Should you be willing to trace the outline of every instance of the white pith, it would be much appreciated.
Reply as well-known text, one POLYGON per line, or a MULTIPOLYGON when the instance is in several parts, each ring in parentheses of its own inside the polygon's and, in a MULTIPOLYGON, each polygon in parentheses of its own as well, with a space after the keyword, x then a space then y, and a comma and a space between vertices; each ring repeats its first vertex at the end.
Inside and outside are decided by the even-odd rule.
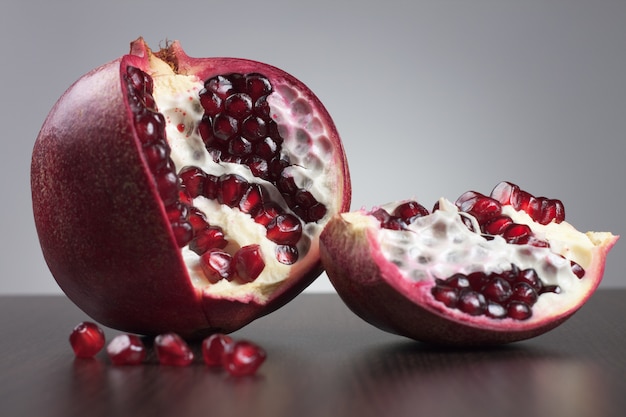
MULTIPOLYGON (((212 296, 260 302, 264 302, 273 291, 290 276, 299 275, 300 271, 307 271, 318 259, 318 236, 333 213, 338 210, 337 200, 332 200, 334 184, 330 182, 336 176, 330 172, 334 169, 334 164, 330 163, 332 145, 317 112, 309 106, 292 106, 299 101, 299 93, 287 86, 275 86, 281 94, 273 92, 268 98, 272 117, 278 125, 281 136, 284 140, 282 147, 283 155, 288 151, 292 165, 287 169, 298 187, 308 190, 318 201, 326 206, 327 214, 317 222, 303 224, 303 235, 297 245, 300 256, 294 265, 286 265, 277 261, 275 253, 277 245, 266 237, 266 228, 255 222, 250 215, 200 196, 194 199, 193 205, 205 213, 209 224, 222 227, 229 245, 224 249, 233 255, 239 247, 251 244, 260 244, 265 266, 264 271, 251 283, 223 280, 213 284, 207 280, 200 266, 200 256, 185 246, 181 251, 193 285, 212 296)), ((243 177, 250 183, 264 184, 274 202, 280 205, 287 213, 291 211, 278 190, 269 182, 254 176, 246 165, 226 162, 215 163, 206 149, 197 127, 203 115, 198 93, 204 86, 204 81, 195 76, 176 74, 168 64, 153 56, 150 61, 154 88, 153 95, 159 110, 166 118, 166 133, 171 152, 170 156, 176 167, 177 173, 183 167, 193 165, 210 174, 217 176, 227 173, 234 173, 243 177)))
MULTIPOLYGON (((580 232, 566 222, 549 224, 544 226, 534 222, 525 212, 518 212, 509 206, 503 207, 503 214, 510 216, 514 222, 528 224, 537 237, 548 240, 551 248, 542 248, 530 245, 507 244, 503 237, 497 236, 488 241, 478 233, 470 231, 463 222, 456 205, 445 199, 440 199, 438 210, 429 215, 417 219, 402 231, 380 228, 375 233, 383 258, 397 267, 401 277, 408 283, 432 282, 437 278, 445 279, 456 273, 468 274, 477 271, 498 273, 510 269, 512 262, 521 269, 535 268, 544 285, 558 285, 562 291, 558 294, 545 293, 540 296, 532 310, 552 311, 570 303, 586 292, 591 284, 583 278, 578 278, 572 271, 570 259, 585 268, 591 265, 594 248, 614 238, 610 233, 580 232)), ((372 216, 365 216, 361 213, 344 217, 349 222, 360 227, 379 227, 372 216)), ((390 213, 398 203, 382 206, 390 213)), ((470 214, 460 213, 472 221, 476 221, 470 214)), ((458 312, 457 316, 462 320, 464 313, 458 312)))

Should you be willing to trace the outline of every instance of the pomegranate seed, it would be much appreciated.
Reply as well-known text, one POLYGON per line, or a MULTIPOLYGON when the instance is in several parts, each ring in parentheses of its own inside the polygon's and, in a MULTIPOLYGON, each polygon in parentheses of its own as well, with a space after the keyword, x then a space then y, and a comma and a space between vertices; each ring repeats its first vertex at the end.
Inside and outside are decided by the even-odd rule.
POLYGON ((230 207, 234 207, 238 205, 244 194, 247 190, 249 186, 248 182, 242 177, 236 174, 227 174, 220 177, 219 182, 219 187, 217 195, 217 198, 220 203, 230 207))
POLYGON ((254 244, 240 248, 234 255, 233 260, 237 274, 240 280, 244 282, 252 282, 259 276, 265 267, 265 263, 262 256, 260 245, 254 244))
POLYGON ((243 122, 241 127, 242 135, 245 138, 251 141, 257 141, 263 138, 267 135, 268 131, 267 126, 263 118, 254 115, 246 118, 243 122))
POLYGON ((176 333, 167 333, 156 336, 154 343, 157 357, 160 364, 170 366, 187 366, 193 361, 194 355, 187 343, 176 333))
POLYGON ((513 288, 511 299, 512 300, 523 302, 528 305, 531 306, 536 302, 538 297, 537 292, 533 289, 531 285, 525 282, 518 282, 513 288))
POLYGON ((249 214, 254 217, 263 209, 263 204, 266 197, 266 191, 261 185, 257 184, 251 184, 246 191, 241 199, 239 203, 239 207, 242 212, 249 214))
POLYGON ((510 217, 501 215, 493 218, 485 223, 481 228, 483 232, 492 235, 501 235, 507 227, 514 223, 510 217))
POLYGON ((140 142, 145 145, 154 143, 158 141, 163 141, 165 137, 165 121, 162 115, 159 112, 143 110, 135 118, 134 127, 140 142))
POLYGON ((522 224, 513 223, 506 228, 502 234, 502 235, 507 242, 514 244, 526 244, 532 235, 532 232, 529 226, 522 224))
POLYGON ((251 97, 255 100, 262 96, 265 96, 272 92, 272 87, 268 79, 262 75, 257 73, 251 73, 246 75, 246 90, 251 97))
POLYGON ((314 222, 321 220, 326 214, 327 213, 327 209, 323 204, 319 203, 318 203, 307 209, 305 221, 314 222))
POLYGON ((298 218, 290 214, 279 214, 271 220, 269 224, 266 226, 268 239, 276 243, 283 245, 295 245, 300 239, 302 235, 302 224, 298 218))
POLYGON ((236 119, 242 119, 246 117, 251 113, 252 109, 252 100, 248 94, 244 93, 237 93, 230 96, 225 100, 224 107, 225 112, 229 115, 236 119))
POLYGON ((245 376, 254 375, 266 359, 266 353, 260 346, 248 341, 242 340, 234 343, 232 350, 228 351, 224 356, 223 366, 228 372, 230 374, 234 376, 245 376))
POLYGON ((155 140, 155 141, 143 147, 143 153, 147 164, 151 171, 152 172, 156 172, 161 170, 166 167, 169 160, 170 154, 170 149, 168 144, 163 140, 155 140))
POLYGON ((427 209, 418 203, 414 201, 410 201, 403 203, 396 207, 393 212, 392 215, 401 219, 404 223, 409 224, 413 222, 416 219, 420 217, 426 216, 430 214, 427 209))
POLYGON ((503 278, 497 276, 492 279, 483 287, 482 292, 488 300, 498 303, 501 303, 509 299, 513 293, 510 285, 508 281, 503 278))
POLYGON ((224 279, 231 280, 234 270, 232 260, 232 256, 228 253, 220 249, 210 249, 200 257, 200 265, 207 279, 212 283, 217 283, 219 280, 224 279))
POLYGON ((104 346, 105 342, 105 336, 103 331, 97 324, 88 321, 84 321, 75 326, 69 337, 69 341, 76 357, 83 358, 87 358, 95 356, 104 346))
POLYGON ((496 200, 473 191, 468 191, 460 196, 455 203, 459 209, 459 210, 470 214, 475 217, 479 224, 483 224, 487 221, 501 215, 501 204, 496 200))
POLYGON ((436 300, 441 302, 447 306, 447 307, 452 308, 456 307, 458 301, 459 293, 456 288, 452 288, 445 286, 435 286, 432 292, 433 296, 436 300))
POLYGON ((255 153, 260 157, 267 160, 270 160, 278 154, 280 146, 273 138, 268 136, 266 137, 260 142, 256 144, 255 153))
POLYGON ((177 221, 171 222, 171 228, 178 246, 183 247, 187 245, 193 239, 194 235, 193 228, 190 222, 184 220, 182 221, 177 221))
POLYGON ((541 216, 538 221, 542 224, 547 224, 553 221, 558 224, 565 220, 565 212, 563 203, 559 200, 551 199, 545 199, 542 201, 541 212, 541 216))
POLYGON ((534 269, 528 269, 520 270, 516 265, 512 264, 511 269, 500 273, 492 273, 488 274, 478 271, 466 275, 460 273, 454 274, 446 279, 436 279, 431 291, 434 299, 441 302, 450 308, 458 309, 470 315, 485 315, 493 319, 512 318, 518 320, 524 320, 532 316, 532 307, 540 295, 546 292, 560 293, 559 286, 544 286, 534 269))
POLYGON ((191 206, 189 208, 189 215, 188 220, 192 226, 194 233, 198 233, 201 230, 209 226, 209 225, 204 214, 198 208, 191 206))
POLYGON ((175 203, 178 199, 179 192, 178 183, 178 177, 173 171, 169 170, 163 170, 155 175, 156 184, 161 198, 165 206, 168 206, 175 203))
POLYGON ((509 182, 500 182, 492 191, 490 196, 498 201, 503 205, 511 205, 517 209, 513 202, 517 199, 517 195, 520 190, 518 186, 509 182))
POLYGON ((196 254, 201 255, 211 249, 223 249, 228 245, 228 241, 226 239, 222 228, 218 226, 210 226, 208 225, 200 230, 196 231, 195 236, 189 244, 189 249, 195 252, 196 254))
POLYGON ((513 301, 508 304, 507 312, 507 316, 514 319, 519 320, 524 320, 529 319, 532 315, 532 311, 530 307, 524 303, 519 301, 513 301))
POLYGON ((179 173, 179 177, 182 183, 183 188, 185 191, 192 199, 202 195, 204 187, 204 183, 206 179, 207 175, 204 171, 199 168, 192 166, 181 168, 179 173))
POLYGON ((266 227, 275 217, 283 213, 281 209, 277 204, 271 203, 265 203, 262 208, 254 217, 254 221, 266 227))
POLYGON ((209 174, 207 174, 202 192, 203 196, 209 199, 216 199, 218 195, 220 188, 220 179, 222 178, 209 174))
POLYGON ((146 354, 146 350, 144 345, 140 338, 137 335, 123 334, 115 337, 107 346, 107 353, 113 365, 139 365, 145 360, 146 354))
POLYGON ((295 246, 287 245, 277 245, 276 250, 276 257, 279 262, 283 264, 288 265, 294 264, 297 260, 299 255, 297 248, 295 246))
POLYGON ((570 261, 570 263, 573 273, 579 278, 583 278, 585 274, 585 271, 580 265, 573 261, 570 261))
POLYGON ((530 268, 521 271, 518 275, 519 281, 524 282, 530 285, 535 291, 539 292, 542 287, 542 283, 537 273, 534 269, 530 268))
POLYGON ((207 366, 223 366, 225 359, 225 355, 229 354, 232 350, 234 343, 233 339, 229 336, 221 333, 217 333, 209 336, 203 340, 201 348, 204 362, 207 366))
POLYGON ((479 315, 484 314, 486 307, 486 302, 485 297, 481 294, 477 292, 470 290, 465 290, 460 293, 459 299, 457 305, 460 310, 470 315, 475 316, 479 315))
POLYGON ((209 91, 205 88, 199 92, 200 103, 204 110, 206 115, 214 117, 218 114, 223 110, 222 100, 219 95, 211 91, 209 91))

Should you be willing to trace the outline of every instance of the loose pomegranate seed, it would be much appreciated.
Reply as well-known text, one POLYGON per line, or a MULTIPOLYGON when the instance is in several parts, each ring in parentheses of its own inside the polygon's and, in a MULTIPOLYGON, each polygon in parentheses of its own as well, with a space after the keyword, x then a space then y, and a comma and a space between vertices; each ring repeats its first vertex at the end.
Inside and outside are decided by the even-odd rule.
POLYGON ((232 260, 232 256, 228 253, 220 249, 210 249, 200 257, 200 264, 206 278, 212 283, 216 283, 223 279, 231 280, 233 278, 234 270, 234 266, 232 260))
POLYGON ((241 282, 252 282, 259 276, 265 267, 265 263, 262 256, 260 245, 254 244, 240 248, 235 254, 233 258, 234 267, 241 282))
POLYGON ((207 366, 223 366, 225 359, 225 355, 229 354, 232 350, 234 343, 233 339, 229 336, 221 333, 217 333, 209 336, 203 340, 201 348, 204 362, 207 366))
POLYGON ((228 372, 230 374, 234 376, 245 376, 254 375, 266 359, 266 353, 260 346, 248 341, 242 340, 237 342, 233 345, 232 350, 228 351, 224 356, 223 366, 228 372))
POLYGON ((298 218, 290 214, 279 214, 271 220, 269 224, 266 226, 268 239, 278 244, 285 245, 295 245, 300 239, 302 235, 302 224, 298 218))
POLYGON ((194 355, 188 344, 176 333, 167 333, 156 336, 154 342, 157 357, 160 364, 171 366, 187 366, 193 361, 194 355))
POLYGON ((107 346, 107 353, 113 365, 139 365, 145 360, 146 354, 146 350, 144 345, 140 338, 136 335, 122 334, 115 337, 107 346))
POLYGON ((105 336, 103 331, 99 326, 92 322, 84 321, 75 326, 69 337, 69 341, 76 357, 85 358, 93 357, 104 347, 105 341, 105 336))

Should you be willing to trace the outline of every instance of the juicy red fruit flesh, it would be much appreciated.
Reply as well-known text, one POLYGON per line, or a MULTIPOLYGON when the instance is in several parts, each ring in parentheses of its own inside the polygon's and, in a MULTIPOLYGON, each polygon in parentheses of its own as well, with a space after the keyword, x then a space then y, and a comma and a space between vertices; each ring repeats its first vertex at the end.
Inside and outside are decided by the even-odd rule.
POLYGON ((82 358, 87 358, 95 356, 105 345, 105 336, 103 331, 99 326, 92 322, 80 322, 73 330, 70 335, 69 340, 72 348, 76 356, 82 358))

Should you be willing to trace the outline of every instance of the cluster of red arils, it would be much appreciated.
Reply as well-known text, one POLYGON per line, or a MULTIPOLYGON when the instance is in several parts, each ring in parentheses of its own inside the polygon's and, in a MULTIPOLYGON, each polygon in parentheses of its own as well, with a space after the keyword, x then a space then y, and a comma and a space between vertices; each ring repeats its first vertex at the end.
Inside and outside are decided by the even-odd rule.
MULTIPOLYGON (((209 336, 202 341, 201 347, 202 359, 206 366, 224 368, 231 376, 243 376, 255 374, 266 358, 266 352, 259 346, 252 342, 245 340, 235 340, 226 334, 216 333, 209 336)), ((147 348, 141 337, 134 334, 121 334, 114 337, 105 348, 111 363, 116 366, 140 365, 146 362, 147 348)), ((159 364, 169 366, 189 366, 194 362, 195 356, 193 351, 189 344, 176 333, 165 333, 154 337, 154 348, 159 364)), ((69 340, 76 357, 83 358, 91 358, 98 354, 104 347, 106 343, 106 338, 102 329, 96 323, 86 321, 80 323, 75 327, 70 335, 69 340)))

